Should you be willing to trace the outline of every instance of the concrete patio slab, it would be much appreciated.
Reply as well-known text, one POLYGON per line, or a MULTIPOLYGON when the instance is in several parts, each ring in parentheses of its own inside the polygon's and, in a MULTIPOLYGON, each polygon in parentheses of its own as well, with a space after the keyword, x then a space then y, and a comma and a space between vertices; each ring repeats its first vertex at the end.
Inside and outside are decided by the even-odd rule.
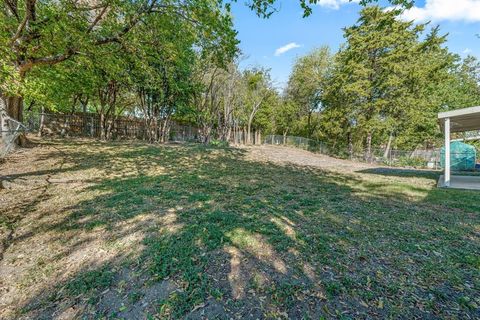
MULTIPOLYGON (((458 189, 475 190, 480 190, 480 176, 466 176, 452 175, 451 178, 450 182, 450 186, 448 188, 458 189)), ((444 182, 444 175, 441 175, 438 182, 437 187, 445 187, 444 182)))

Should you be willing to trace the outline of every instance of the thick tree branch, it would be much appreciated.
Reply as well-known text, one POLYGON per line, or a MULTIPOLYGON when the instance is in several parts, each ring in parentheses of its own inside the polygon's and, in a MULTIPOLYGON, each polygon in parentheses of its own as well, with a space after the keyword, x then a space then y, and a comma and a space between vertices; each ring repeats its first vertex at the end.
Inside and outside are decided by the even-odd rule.
MULTIPOLYGON (((146 7, 140 9, 134 17, 116 34, 112 36, 100 39, 94 42, 94 45, 103 45, 116 42, 120 42, 120 39, 124 36, 138 24, 143 16, 147 14, 165 12, 159 10, 160 6, 166 8, 166 6, 157 5, 158 0, 154 0, 146 7)), ((75 47, 69 48, 63 53, 46 57, 34 58, 28 58, 25 62, 20 65, 20 72, 24 74, 35 66, 42 65, 53 65, 67 60, 78 53, 79 49, 75 47)), ((90 26, 86 33, 90 33, 103 17, 109 6, 102 6, 103 10, 99 13, 90 26)), ((198 21, 188 17, 183 11, 173 11, 184 19, 193 23, 198 23, 198 21)), ((30 0, 34 2, 37 0, 30 0)))
POLYGON ((131 19, 129 23, 117 34, 114 36, 108 37, 101 39, 98 40, 94 43, 97 45, 101 45, 115 42, 119 42, 121 38, 125 35, 134 27, 140 22, 142 17, 147 14, 152 13, 153 13, 158 0, 153 0, 149 6, 148 7, 138 11, 135 17, 131 19))
POLYGON ((91 11, 101 9, 109 5, 104 4, 100 4, 98 5, 97 5, 89 7, 76 7, 75 10, 82 11, 91 11))
POLYGON ((10 42, 10 46, 13 46, 16 41, 20 38, 23 31, 29 22, 31 20, 35 20, 35 8, 36 0, 28 0, 30 1, 26 1, 25 8, 25 15, 21 22, 20 23, 15 33, 10 42))
POLYGON ((150 11, 153 13, 164 13, 164 11, 160 9, 173 9, 173 13, 184 19, 184 20, 196 25, 199 25, 200 23, 199 21, 195 19, 188 16, 185 9, 183 8, 176 7, 171 5, 159 5, 157 6, 150 11))
POLYGON ((28 16, 27 13, 19 25, 16 32, 12 38, 10 42, 10 46, 13 46, 16 41, 18 40, 26 25, 28 20, 28 16))
POLYGON ((8 0, 4 0, 7 6, 15 17, 16 17, 17 21, 21 22, 20 21, 20 18, 18 14, 17 6, 17 2, 13 3, 8 0))
POLYGON ((40 65, 53 65, 64 61, 68 59, 79 52, 72 48, 69 48, 65 53, 53 56, 38 58, 31 58, 27 60, 27 61, 20 65, 20 73, 24 73, 30 70, 32 67, 40 65))
POLYGON ((105 6, 97 16, 94 20, 89 27, 87 31, 87 33, 90 33, 93 29, 99 22, 103 17, 103 16, 106 12, 108 8, 108 6, 105 6))

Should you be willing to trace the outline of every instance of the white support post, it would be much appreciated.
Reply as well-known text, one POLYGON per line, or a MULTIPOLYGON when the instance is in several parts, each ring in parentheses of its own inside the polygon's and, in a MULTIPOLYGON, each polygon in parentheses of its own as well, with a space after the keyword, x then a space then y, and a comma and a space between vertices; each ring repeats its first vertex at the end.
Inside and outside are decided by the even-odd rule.
POLYGON ((445 118, 445 122, 444 126, 445 132, 445 158, 444 179, 444 184, 445 188, 450 186, 451 174, 451 170, 450 166, 451 166, 450 138, 450 118, 445 118))

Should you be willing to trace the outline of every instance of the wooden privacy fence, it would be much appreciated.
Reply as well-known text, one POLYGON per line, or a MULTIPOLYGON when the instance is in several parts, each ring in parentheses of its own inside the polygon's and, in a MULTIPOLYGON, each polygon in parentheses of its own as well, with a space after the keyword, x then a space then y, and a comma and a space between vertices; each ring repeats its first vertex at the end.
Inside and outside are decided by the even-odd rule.
MULTIPOLYGON (((95 113, 82 113, 39 113, 27 115, 25 123, 31 131, 39 131, 43 134, 48 135, 55 135, 100 138, 102 129, 108 132, 107 137, 114 139, 130 139, 149 140, 149 134, 148 130, 152 130, 142 118, 121 116, 111 117, 104 121, 104 126, 101 126, 101 119, 99 114, 95 113)), ((193 125, 179 123, 175 121, 170 121, 166 135, 168 141, 187 142, 187 141, 196 142, 200 141, 201 134, 199 128, 193 125)), ((243 128, 231 131, 227 141, 234 144, 248 144, 247 131, 243 128)), ((252 130, 249 140, 251 144, 262 144, 262 139, 260 130, 252 130)), ((216 136, 213 130, 212 137, 216 136)))
MULTIPOLYGON (((109 137, 116 139, 133 139, 148 140, 148 129, 144 119, 134 117, 118 116, 104 120, 104 126, 101 126, 101 119, 98 113, 75 113, 71 114, 55 113, 39 113, 35 120, 29 119, 29 126, 34 130, 38 130, 47 135, 76 136, 97 138, 101 137, 102 128, 108 132, 109 137)), ((171 120, 168 132, 168 140, 175 141, 194 141, 198 140, 199 130, 194 126, 181 124, 171 120)))

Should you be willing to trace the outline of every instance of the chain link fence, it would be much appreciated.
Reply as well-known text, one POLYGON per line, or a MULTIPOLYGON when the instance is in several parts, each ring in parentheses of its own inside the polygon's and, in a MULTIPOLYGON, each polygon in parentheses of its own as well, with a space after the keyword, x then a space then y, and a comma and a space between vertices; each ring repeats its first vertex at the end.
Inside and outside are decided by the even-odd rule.
MULTIPOLYGON (((442 168, 442 158, 440 149, 424 150, 419 149, 411 151, 392 149, 388 150, 377 148, 371 150, 353 151, 346 149, 333 149, 319 141, 302 137, 277 135, 268 135, 261 139, 262 144, 289 146, 339 158, 394 167, 428 168, 436 170, 442 168)), ((83 117, 53 114, 27 113, 22 124, 10 119, 0 119, 4 124, 1 137, 0 150, 0 157, 4 157, 14 146, 14 142, 19 134, 27 132, 38 132, 45 123, 58 124, 55 128, 63 132, 56 132, 62 134, 96 137, 98 130, 98 119, 92 116, 88 117, 87 121, 83 117)), ((169 141, 198 141, 198 128, 179 124, 173 122, 169 134, 169 141)), ((117 129, 127 136, 143 139, 145 134, 143 124, 136 121, 119 122, 117 129)), ((476 169, 475 156, 473 160, 473 168, 471 154, 456 153, 452 151, 451 158, 460 167, 476 169)), ((256 142, 257 137, 251 140, 256 142)), ((241 138, 237 133, 237 138, 241 138)))
MULTIPOLYGON (((76 113, 72 114, 58 113, 49 113, 25 112, 24 123, 30 132, 37 132, 41 130, 43 135, 53 135, 69 137, 87 137, 96 138, 100 137, 101 128, 99 115, 95 113, 76 113)), ((132 117, 117 116, 106 121, 106 126, 111 126, 110 131, 113 139, 132 139, 147 140, 148 136, 148 130, 144 119, 132 117)), ((180 123, 173 120, 169 122, 168 131, 168 141, 177 142, 201 142, 200 131, 197 126, 189 124, 180 123)), ((261 135, 260 131, 252 130, 249 136, 245 130, 233 130, 230 132, 229 143, 236 144, 261 144, 261 135)), ((213 130, 211 133, 213 139, 216 135, 213 130)))
MULTIPOLYGON (((413 151, 392 149, 388 150, 377 148, 373 149, 369 152, 366 150, 360 151, 350 151, 347 149, 339 149, 333 150, 329 148, 322 142, 307 138, 291 136, 273 135, 269 135, 264 137, 263 143, 271 145, 280 145, 293 147, 302 149, 317 153, 344 159, 348 159, 356 161, 388 166, 393 167, 407 167, 438 170, 442 168, 441 157, 441 149, 424 150, 418 149, 413 151)), ((465 162, 472 160, 467 157, 471 154, 458 153, 453 152, 450 157, 457 160, 458 165, 475 169, 465 162), (461 164, 462 160, 466 163, 461 164)))
POLYGON ((318 141, 302 137, 291 136, 275 135, 267 135, 263 140, 263 144, 280 145, 289 146, 299 148, 306 150, 323 154, 329 154, 328 147, 327 149, 326 145, 318 141))
POLYGON ((382 165, 385 165, 393 167, 410 167, 417 168, 440 169, 440 149, 426 150, 416 150, 412 151, 408 150, 403 150, 391 149, 387 151, 384 149, 380 149, 376 148, 371 150, 371 152, 365 151, 358 153, 354 153, 353 157, 355 160, 382 165))
MULTIPOLYGON (((38 113, 32 112, 25 114, 24 123, 30 132, 37 132, 41 130, 43 135, 51 135, 99 138, 102 130, 100 116, 95 113, 76 113, 72 114, 54 113, 38 113)), ((108 131, 113 139, 132 139, 147 140, 149 131, 143 119, 131 117, 118 116, 109 118, 105 123, 104 132, 108 131)), ((192 141, 197 141, 199 135, 198 128, 194 126, 181 124, 171 120, 167 134, 169 141, 181 142, 192 141)))
POLYGON ((11 118, 4 112, 0 112, 0 158, 3 158, 15 148, 15 144, 20 135, 25 134, 29 129, 23 124, 11 118))

